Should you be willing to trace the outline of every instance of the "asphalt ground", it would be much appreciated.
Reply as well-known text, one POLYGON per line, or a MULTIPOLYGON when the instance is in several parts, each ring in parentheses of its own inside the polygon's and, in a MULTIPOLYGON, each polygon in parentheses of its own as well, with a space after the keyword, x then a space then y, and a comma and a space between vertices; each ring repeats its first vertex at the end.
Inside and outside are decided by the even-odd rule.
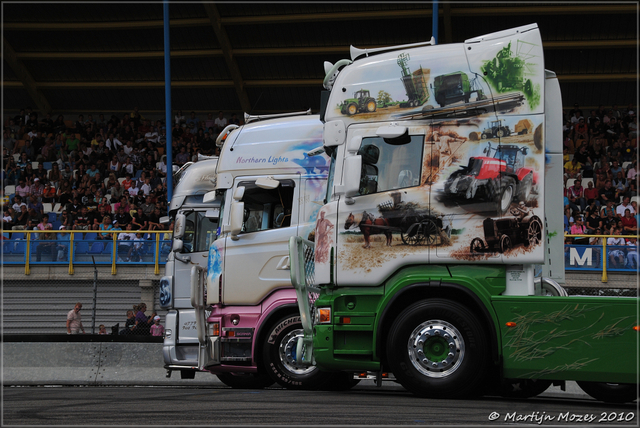
POLYGON ((56 386, 7 386, 3 387, 2 426, 132 426, 252 426, 371 426, 478 426, 531 425, 564 426, 613 425, 638 426, 638 402, 624 405, 601 403, 581 394, 556 391, 552 388, 535 398, 523 400, 488 397, 460 400, 432 399, 417 398, 398 385, 386 383, 379 389, 366 380, 349 391, 337 392, 311 391, 293 391, 274 387, 261 390, 241 390, 228 388, 217 383, 210 386, 159 386, 155 387, 113 386, 90 387, 56 386))

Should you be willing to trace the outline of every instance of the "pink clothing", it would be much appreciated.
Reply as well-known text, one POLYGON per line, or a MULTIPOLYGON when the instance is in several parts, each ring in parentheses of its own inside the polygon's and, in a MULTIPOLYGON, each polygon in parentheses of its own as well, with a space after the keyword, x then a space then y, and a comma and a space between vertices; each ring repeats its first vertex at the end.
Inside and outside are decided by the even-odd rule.
POLYGON ((160 324, 155 324, 151 326, 150 331, 152 336, 163 336, 164 334, 164 327, 160 324))

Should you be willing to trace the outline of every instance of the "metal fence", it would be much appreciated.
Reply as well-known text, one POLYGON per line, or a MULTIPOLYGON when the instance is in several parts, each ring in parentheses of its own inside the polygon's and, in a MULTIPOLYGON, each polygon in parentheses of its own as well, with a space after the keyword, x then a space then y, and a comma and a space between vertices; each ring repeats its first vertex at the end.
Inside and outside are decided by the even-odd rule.
POLYGON ((24 231, 3 232, 2 249, 3 263, 9 265, 25 265, 25 275, 30 274, 30 268, 34 265, 68 265, 69 274, 74 274, 74 265, 86 265, 95 264, 112 266, 112 274, 116 273, 118 264, 137 265, 155 265, 155 274, 160 273, 160 265, 164 264, 171 248, 171 239, 166 239, 172 231, 65 231, 24 231), (135 239, 118 239, 122 232, 128 232, 142 235, 135 239))
POLYGON ((45 281, 27 280, 4 280, 2 285, 3 297, 3 309, 2 313, 3 335, 46 334, 67 334, 66 321, 68 312, 73 309, 76 303, 82 303, 81 317, 86 334, 98 334, 100 324, 104 325, 108 334, 119 333, 124 329, 128 310, 133 310, 133 306, 144 302, 147 306, 146 316, 150 316, 154 312, 160 315, 163 326, 167 310, 159 310, 159 280, 147 281, 142 288, 140 280, 114 280, 97 278, 93 280, 49 280, 45 281))

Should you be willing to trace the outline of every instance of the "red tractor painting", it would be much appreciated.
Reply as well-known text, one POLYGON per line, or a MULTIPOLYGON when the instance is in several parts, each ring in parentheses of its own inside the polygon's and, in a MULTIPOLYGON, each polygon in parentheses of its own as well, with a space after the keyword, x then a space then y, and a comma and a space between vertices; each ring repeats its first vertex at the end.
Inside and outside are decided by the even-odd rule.
POLYGON ((480 198, 496 203, 498 214, 505 214, 514 200, 527 201, 536 182, 533 169, 525 167, 525 157, 528 151, 526 147, 504 144, 493 147, 490 142, 483 152, 486 156, 471 157, 467 166, 463 166, 459 170, 452 173, 445 183, 444 189, 446 196, 468 200, 480 198))

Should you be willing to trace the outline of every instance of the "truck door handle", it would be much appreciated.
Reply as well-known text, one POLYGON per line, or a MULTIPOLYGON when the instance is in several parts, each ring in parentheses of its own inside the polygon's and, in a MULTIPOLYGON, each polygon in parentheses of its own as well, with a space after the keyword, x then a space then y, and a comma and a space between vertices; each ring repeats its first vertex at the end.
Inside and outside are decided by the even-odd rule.
POLYGON ((278 262, 276 269, 279 270, 290 270, 289 255, 285 256, 278 262))

